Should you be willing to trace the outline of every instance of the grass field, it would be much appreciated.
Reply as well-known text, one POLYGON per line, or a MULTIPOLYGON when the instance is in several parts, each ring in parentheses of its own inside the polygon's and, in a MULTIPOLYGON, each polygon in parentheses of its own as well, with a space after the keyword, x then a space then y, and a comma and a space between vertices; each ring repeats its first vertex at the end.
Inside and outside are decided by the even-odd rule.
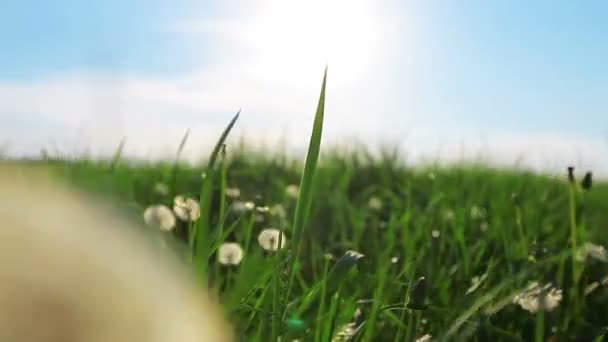
POLYGON ((106 195, 141 223, 147 207, 161 204, 173 209, 175 196, 182 195, 200 202, 200 217, 193 222, 177 221, 175 228, 162 233, 182 247, 178 249, 201 276, 217 292, 239 336, 248 341, 340 341, 415 341, 431 334, 432 340, 461 341, 599 341, 608 328, 608 259, 601 246, 608 244, 608 185, 599 183, 586 190, 580 185, 586 170, 574 170, 573 181, 568 179, 567 164, 561 177, 549 177, 521 170, 503 170, 473 164, 445 167, 408 167, 396 153, 371 154, 364 151, 323 150, 319 157, 324 95, 323 91, 306 161, 281 154, 262 153, 222 140, 209 162, 198 166, 177 162, 131 162, 117 157, 107 161, 48 159, 44 161, 64 177, 86 189, 106 195), (265 240, 261 232, 269 227, 284 231, 281 241, 265 240), (242 247, 242 256, 236 249, 219 250, 223 242, 236 242, 242 247), (535 291, 529 287, 534 281, 540 285, 535 291), (271 250, 285 242, 285 249, 271 250), (218 257, 232 265, 219 264, 218 257))

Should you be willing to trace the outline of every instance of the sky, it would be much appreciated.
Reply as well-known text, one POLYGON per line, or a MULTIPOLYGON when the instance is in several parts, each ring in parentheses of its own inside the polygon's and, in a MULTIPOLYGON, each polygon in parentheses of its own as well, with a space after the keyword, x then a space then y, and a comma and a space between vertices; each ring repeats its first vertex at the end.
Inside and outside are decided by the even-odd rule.
POLYGON ((280 0, 165 1, 155 0, 60 0, 54 1, 4 0, 0 18, 0 147, 12 154, 37 154, 43 148, 70 153, 110 154, 125 136, 127 155, 146 158, 161 158, 173 155, 185 130, 192 131, 185 153, 187 158, 203 157, 236 111, 243 110, 231 141, 244 136, 251 145, 278 146, 302 150, 308 142, 324 67, 329 66, 324 140, 326 146, 362 144, 370 146, 399 146, 409 162, 480 159, 502 166, 521 166, 549 172, 562 172, 568 164, 608 176, 608 20, 607 1, 514 1, 280 0))

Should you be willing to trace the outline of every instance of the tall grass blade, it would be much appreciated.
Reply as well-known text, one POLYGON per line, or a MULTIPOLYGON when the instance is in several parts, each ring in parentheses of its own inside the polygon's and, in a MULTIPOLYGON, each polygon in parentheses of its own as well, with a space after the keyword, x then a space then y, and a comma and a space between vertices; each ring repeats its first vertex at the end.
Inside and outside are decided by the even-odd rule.
POLYGON ((190 244, 195 267, 200 276, 204 279, 207 269, 207 263, 210 253, 213 241, 210 232, 211 228, 210 214, 212 198, 212 192, 215 176, 215 172, 214 167, 216 159, 230 132, 238 119, 241 111, 239 110, 223 131, 211 154, 206 168, 202 175, 203 179, 199 200, 200 208, 200 219, 196 222, 190 235, 190 244))
POLYGON ((289 301, 289 296, 294 281, 296 270, 295 264, 298 259, 300 248, 300 242, 303 231, 310 212, 312 202, 313 186, 314 177, 319 157, 324 117, 325 98, 327 74, 327 66, 324 73, 319 99, 314 120, 313 127, 305 164, 300 184, 300 189, 299 196, 297 201, 292 229, 292 249, 289 262, 289 281, 285 301, 289 301))

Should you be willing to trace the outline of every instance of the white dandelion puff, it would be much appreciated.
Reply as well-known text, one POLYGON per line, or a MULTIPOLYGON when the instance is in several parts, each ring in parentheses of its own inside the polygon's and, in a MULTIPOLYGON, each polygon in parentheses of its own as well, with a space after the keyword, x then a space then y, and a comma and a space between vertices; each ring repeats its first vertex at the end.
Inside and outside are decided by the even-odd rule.
POLYGON ((396 256, 395 256, 391 258, 391 262, 392 264, 396 264, 399 260, 400 259, 396 256))
POLYGON ((598 245, 591 243, 587 242, 577 250, 576 257, 577 261, 583 262, 587 260, 594 260, 602 262, 608 262, 608 255, 604 246, 598 245))
POLYGON ((299 190, 300 192, 299 186, 295 184, 291 184, 286 187, 285 192, 288 197, 295 199, 297 199, 299 195, 299 190))
POLYGON ((441 234, 439 230, 433 230, 431 233, 432 237, 436 239, 440 237, 441 234))
POLYGON ((268 228, 263 230, 262 230, 258 236, 258 242, 263 249, 267 251, 276 251, 284 248, 287 242, 287 238, 283 232, 277 229, 273 228, 268 228))
POLYGON ((199 203, 193 199, 189 198, 185 198, 181 195, 175 197, 173 209, 176 215, 180 220, 188 222, 189 221, 196 221, 200 216, 200 210, 199 203))
POLYGON ((554 287, 549 283, 542 287, 537 282, 533 282, 523 291, 513 298, 513 303, 517 304, 523 309, 532 313, 536 313, 540 310, 547 311, 551 311, 559 305, 563 297, 562 290, 554 287))
POLYGON ((148 225, 157 227, 164 231, 171 231, 175 227, 176 221, 175 217, 172 211, 167 207, 163 205, 153 205, 146 208, 143 215, 145 223, 148 225))
POLYGON ((240 197, 240 189, 235 187, 230 187, 225 189, 225 195, 228 197, 232 198, 236 198, 240 197))
POLYGON ((375 196, 374 196, 369 199, 368 204, 369 208, 373 209, 374 210, 378 210, 382 209, 383 205, 383 204, 380 198, 375 196))
POLYGON ((230 266, 235 266, 239 265, 243 258, 244 254, 242 247, 237 243, 231 242, 227 242, 229 243, 224 243, 219 247, 218 252, 218 262, 223 265, 230 266))

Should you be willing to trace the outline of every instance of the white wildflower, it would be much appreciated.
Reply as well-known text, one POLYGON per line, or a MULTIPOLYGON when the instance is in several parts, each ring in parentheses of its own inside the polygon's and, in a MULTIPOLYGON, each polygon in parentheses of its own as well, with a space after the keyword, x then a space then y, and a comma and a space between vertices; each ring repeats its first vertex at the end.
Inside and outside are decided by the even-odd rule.
POLYGON ((420 337, 415 341, 418 342, 428 342, 432 341, 432 335, 428 334, 425 335, 420 337))
POLYGON ((157 182, 154 187, 154 192, 162 196, 164 196, 168 195, 169 191, 169 189, 167 185, 161 182, 157 182))
POLYGON ((583 262, 589 259, 598 261, 603 262, 608 262, 608 255, 604 246, 594 244, 587 242, 577 250, 576 259, 581 262, 583 262))
POLYGON ((538 310, 551 311, 559 305, 562 299, 562 290, 554 287, 549 283, 542 287, 537 282, 533 282, 522 292, 514 297, 513 303, 520 305, 523 309, 535 314, 538 310))
POLYGON ((185 198, 182 196, 176 196, 174 200, 174 204, 173 209, 176 215, 180 220, 185 221, 196 221, 200 216, 200 210, 199 203, 193 199, 189 198, 185 198))
POLYGON ((232 198, 236 198, 240 197, 240 189, 235 187, 231 188, 230 187, 225 189, 225 195, 228 197, 232 198))
POLYGON ((218 252, 218 260, 220 264, 229 266, 230 265, 234 266, 239 265, 243 258, 244 254, 243 250, 239 244, 232 242, 224 243, 219 247, 218 252))
POLYGON ((299 195, 299 186, 295 184, 291 184, 286 187, 285 192, 288 197, 295 199, 297 199, 299 195))
POLYGON ((380 198, 375 196, 374 196, 370 198, 368 204, 369 208, 373 209, 374 210, 378 210, 382 209, 383 204, 380 198))
POLYGON ((396 264, 399 260, 400 259, 396 256, 395 256, 391 258, 391 262, 392 264, 396 264))
POLYGON ((152 226, 159 227, 163 231, 171 231, 175 226, 176 220, 174 215, 172 211, 167 207, 163 205, 153 205, 146 208, 143 215, 145 223, 152 226))
POLYGON ((244 203, 244 206, 245 210, 250 211, 252 211, 255 207, 255 206, 254 202, 250 201, 248 201, 244 203))
POLYGON ((351 258, 358 260, 364 257, 364 254, 361 253, 353 250, 349 250, 345 252, 345 256, 351 258))
POLYGON ((480 285, 484 282, 487 277, 487 273, 484 274, 480 276, 474 276, 471 280, 471 285, 469 288, 466 292, 466 294, 469 294, 473 292, 478 289, 480 285))
POLYGON ((277 229, 273 228, 268 228, 263 230, 258 236, 258 242, 263 249, 269 251, 276 251, 284 248, 287 242, 287 238, 283 232, 277 229), (278 244, 280 239, 280 245, 278 244))
POLYGON ((431 233, 432 237, 436 239, 440 237, 441 234, 439 230, 433 230, 431 233))

